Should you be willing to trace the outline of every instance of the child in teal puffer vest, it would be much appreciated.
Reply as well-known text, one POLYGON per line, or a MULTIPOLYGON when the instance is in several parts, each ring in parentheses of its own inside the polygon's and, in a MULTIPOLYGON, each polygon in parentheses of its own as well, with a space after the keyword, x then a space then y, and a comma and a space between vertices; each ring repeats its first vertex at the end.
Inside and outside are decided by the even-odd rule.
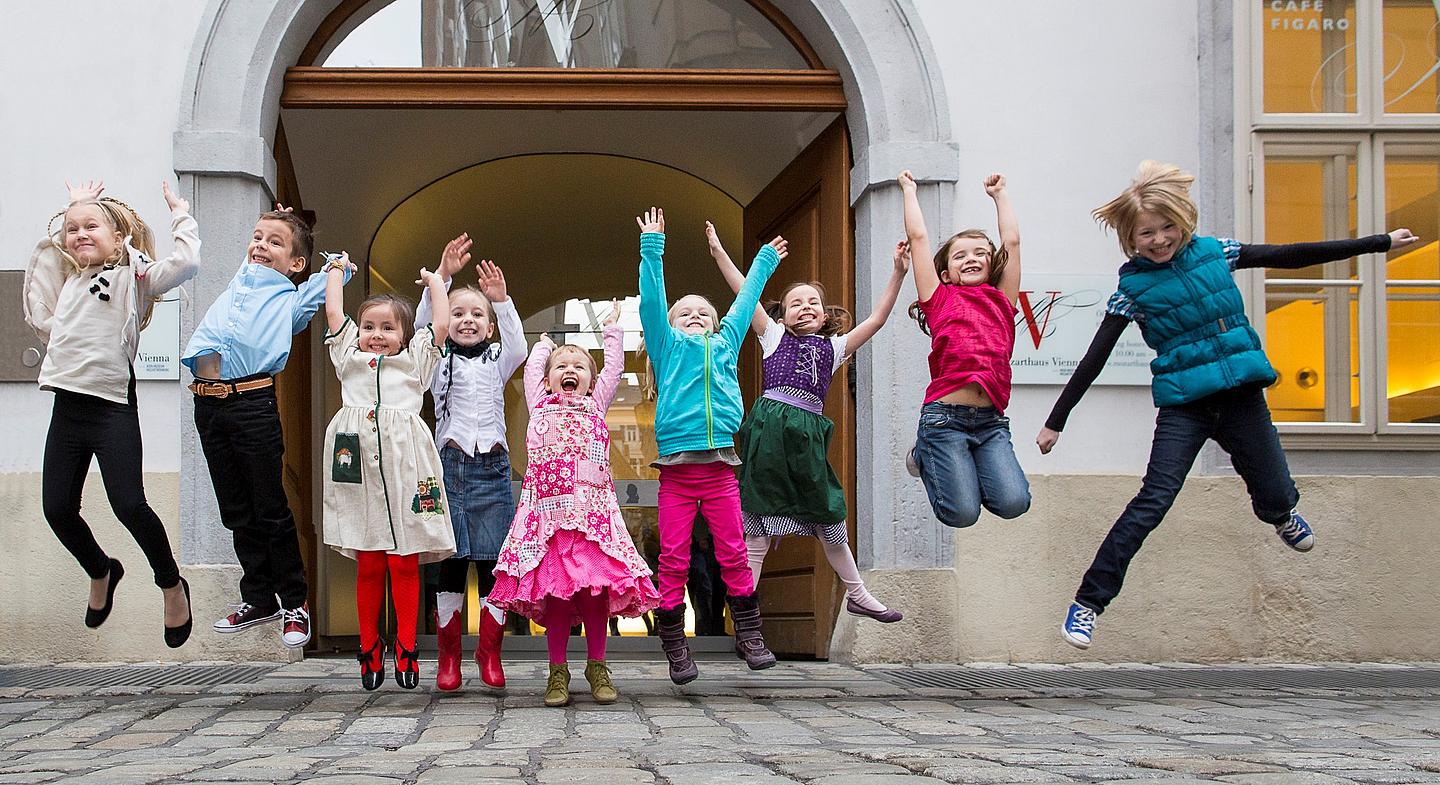
POLYGON ((1129 563, 1169 510, 1203 444, 1212 438, 1229 454, 1236 472, 1244 479, 1256 517, 1272 526, 1287 547, 1304 553, 1314 546, 1313 530, 1294 508, 1299 498, 1262 391, 1278 378, 1246 316, 1242 297, 1231 276, 1236 269, 1266 267, 1293 269, 1411 245, 1419 239, 1405 229, 1358 239, 1284 245, 1244 245, 1234 240, 1193 236, 1198 212, 1188 193, 1194 177, 1174 166, 1146 161, 1128 189, 1093 213, 1096 219, 1114 229, 1129 260, 1119 269, 1119 284, 1091 346, 1067 384, 1036 442, 1047 454, 1058 439, 1070 411, 1097 376, 1127 323, 1134 321, 1157 356, 1151 364, 1153 401, 1159 409, 1151 455, 1140 491, 1111 528, 1084 577, 1061 630, 1067 643, 1088 649, 1096 617, 1119 592, 1129 563))
POLYGON ((657 574, 662 606, 655 611, 658 632, 673 682, 683 685, 699 675, 684 634, 684 595, 690 555, 692 527, 697 511, 707 518, 734 622, 736 650, 752 670, 772 667, 776 659, 763 642, 758 604, 743 535, 734 441, 744 411, 737 376, 738 351, 766 281, 786 254, 786 242, 780 237, 761 247, 731 308, 721 320, 708 300, 692 293, 668 308, 663 273, 664 213, 654 207, 636 221, 640 226, 640 313, 646 348, 652 362, 658 394, 654 428, 659 456, 658 528, 661 544, 657 574))

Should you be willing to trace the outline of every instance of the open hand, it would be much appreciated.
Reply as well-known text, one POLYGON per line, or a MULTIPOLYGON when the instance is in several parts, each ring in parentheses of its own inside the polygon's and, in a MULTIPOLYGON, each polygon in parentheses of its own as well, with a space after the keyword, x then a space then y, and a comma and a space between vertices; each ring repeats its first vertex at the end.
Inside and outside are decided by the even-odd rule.
POLYGON ((705 234, 710 252, 712 256, 718 256, 725 253, 716 231, 712 222, 707 220, 705 223, 705 234))
POLYGON ((1005 190, 1006 182, 1004 175, 999 173, 992 173, 983 179, 983 186, 988 196, 994 197, 1005 190))
POLYGON ((72 204, 78 201, 98 199, 104 189, 103 180, 88 181, 75 185, 70 184, 67 179, 65 183, 69 194, 69 200, 72 204))
POLYGON ((473 243, 468 236, 468 233, 463 233, 446 244, 437 272, 446 280, 452 280, 456 274, 467 266, 471 258, 469 251, 473 243))
POLYGON ((663 209, 652 207, 643 215, 636 218, 637 223, 640 227, 642 233, 664 233, 664 222, 663 209))
MULTIPOLYGON (((492 302, 504 302, 508 297, 508 291, 503 272, 499 266, 489 260, 481 260, 476 266, 479 288, 486 299, 492 302)), ((470 256, 466 254, 466 260, 470 256)))
POLYGON ((190 206, 187 200, 180 197, 173 192, 168 181, 162 181, 162 193, 167 205, 172 213, 184 212, 188 214, 190 206))
POLYGON ((621 313, 621 308, 618 299, 612 299, 611 309, 602 320, 602 326, 607 327, 612 326, 618 323, 621 313))
POLYGON ((910 248, 908 239, 903 239, 896 243, 893 260, 895 272, 902 275, 908 271, 911 263, 911 259, 910 248))
POLYGON ((782 236, 778 236, 767 244, 774 248, 782 261, 788 254, 788 242, 782 236))
POLYGON ((1420 238, 1412 233, 1409 229, 1401 228, 1388 233, 1391 239, 1391 250, 1403 248, 1418 242, 1420 238))
POLYGON ((1036 443, 1042 454, 1048 454, 1053 448, 1060 436, 1059 432, 1043 426, 1036 439, 1036 443))
POLYGON ((898 182, 903 191, 914 191, 917 187, 916 181, 912 172, 908 169, 902 171, 898 178, 898 182))
POLYGON ((287 207, 281 203, 277 202, 275 204, 276 211, 280 212, 293 213, 293 207, 287 207))

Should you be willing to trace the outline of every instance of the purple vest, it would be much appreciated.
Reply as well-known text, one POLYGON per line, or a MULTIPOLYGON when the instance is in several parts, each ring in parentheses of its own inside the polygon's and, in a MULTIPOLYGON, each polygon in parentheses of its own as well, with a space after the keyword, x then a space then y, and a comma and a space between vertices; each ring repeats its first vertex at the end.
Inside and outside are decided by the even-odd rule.
POLYGON ((817 414, 822 414, 825 397, 832 380, 834 364, 834 350, 829 338, 817 335, 797 336, 786 329, 775 352, 763 359, 764 397, 790 404, 817 414))

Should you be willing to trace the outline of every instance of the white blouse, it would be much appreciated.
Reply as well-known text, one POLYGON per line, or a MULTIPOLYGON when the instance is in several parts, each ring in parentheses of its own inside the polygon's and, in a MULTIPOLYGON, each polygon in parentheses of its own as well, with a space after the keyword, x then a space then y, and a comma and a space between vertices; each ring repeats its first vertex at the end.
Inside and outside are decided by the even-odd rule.
MULTIPOLYGON (((453 444, 470 456, 488 452, 498 445, 502 450, 507 448, 504 394, 505 385, 525 361, 527 353, 522 323, 512 300, 492 303, 500 344, 491 343, 479 356, 473 358, 452 354, 436 365, 431 384, 436 420, 435 441, 438 446, 453 444)), ((417 330, 431 323, 433 310, 427 292, 421 298, 416 317, 417 330)))

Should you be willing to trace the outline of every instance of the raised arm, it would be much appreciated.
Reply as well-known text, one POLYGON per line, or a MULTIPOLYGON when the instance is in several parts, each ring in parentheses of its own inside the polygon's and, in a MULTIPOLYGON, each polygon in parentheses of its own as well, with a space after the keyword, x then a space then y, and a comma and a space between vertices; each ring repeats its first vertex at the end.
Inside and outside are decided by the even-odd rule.
POLYGON ((903 204, 904 226, 912 257, 920 259, 920 263, 912 265, 918 298, 922 302, 929 300, 940 284, 939 276, 933 265, 929 263, 931 256, 930 241, 918 198, 917 185, 913 175, 908 169, 900 173, 898 180, 902 191, 903 204))
POLYGON ((671 327, 667 316, 668 302, 663 273, 663 256, 665 243, 663 210, 652 207, 644 216, 635 218, 640 228, 639 313, 643 331, 653 361, 657 362, 665 353, 671 340, 671 327))
POLYGON ((1406 229, 1398 229, 1389 233, 1354 239, 1277 245, 1240 245, 1235 269, 1260 268, 1298 269, 1316 264, 1344 260, 1360 254, 1385 252, 1394 249, 1402 248, 1418 242, 1419 238, 1406 229))
POLYGON ((144 269, 143 276, 147 292, 152 295, 164 293, 188 280, 198 272, 200 261, 199 255, 201 243, 196 222, 190 214, 188 202, 174 193, 170 188, 168 181, 162 181, 162 193, 171 213, 171 231, 174 247, 169 257, 147 265, 144 269))
POLYGON ((595 382, 593 396, 600 411, 605 412, 611 403, 618 388, 624 368, 623 330, 618 325, 620 309, 618 300, 612 302, 611 312, 603 320, 603 333, 604 363, 595 382))
MULTIPOLYGON (((471 258, 469 251, 472 243, 467 233, 463 233, 447 243, 442 253, 442 257, 436 272, 442 277, 447 293, 453 283, 454 275, 464 268, 471 258)), ((416 320, 415 327, 417 331, 431 323, 434 310, 428 294, 428 288, 422 292, 416 311, 416 320)))
POLYGON ((985 191, 995 202, 1001 246, 1005 249, 1008 259, 997 286, 1013 304, 1017 299, 1021 283, 1020 235, 1018 221, 1007 191, 1005 178, 1002 174, 996 173, 988 176, 984 182, 985 191))
POLYGON ((527 405, 527 409, 532 409, 545 394, 545 371, 548 358, 556 346, 548 334, 543 334, 533 347, 525 364, 524 377, 524 387, 527 405))
POLYGON ((342 252, 339 256, 329 259, 321 270, 326 274, 325 299, 325 310, 327 322, 327 335, 337 334, 344 325, 346 318, 343 299, 343 288, 346 277, 355 266, 349 261, 348 253, 342 252))
POLYGON ((499 362, 502 377, 507 378, 524 362, 526 355, 526 342, 520 317, 509 295, 503 272, 500 267, 490 260, 482 260, 476 267, 480 290, 491 304, 495 322, 501 339, 501 350, 499 362))
MULTIPOLYGON (((292 315, 291 334, 298 334, 308 326, 316 312, 326 299, 328 280, 327 268, 323 266, 321 270, 312 274, 298 288, 292 315)), ((353 266, 345 266, 342 285, 349 283, 352 277, 353 266)))
POLYGON ((735 300, 721 321, 718 330, 733 346, 738 346, 743 337, 744 314, 752 316, 757 308, 761 292, 781 260, 788 255, 788 242, 782 237, 778 236, 761 247, 755 258, 735 300))
POLYGON ((1070 413, 1100 373, 1119 338, 1129 323, 1129 318, 1108 312, 1100 324, 1089 348, 1062 391, 1036 440, 1042 454, 1048 454, 1058 440, 1070 413))
POLYGON ((436 346, 444 346, 448 333, 448 328, 451 317, 448 301, 447 286, 438 273, 431 272, 426 268, 421 268, 416 284, 424 284, 435 312, 432 316, 431 326, 433 333, 433 339, 436 346))
POLYGON ((893 309, 906 274, 911 263, 908 240, 901 240, 895 245, 892 273, 886 287, 869 316, 854 327, 846 336, 846 351, 851 355, 871 339, 886 322, 893 309))
MULTIPOLYGON (((711 221, 706 221, 706 235, 710 252, 724 278, 734 292, 738 294, 745 281, 745 276, 733 262, 723 247, 711 221)), ((770 320, 763 307, 757 304, 751 323, 751 329, 757 335, 763 335, 769 324, 770 320)))

